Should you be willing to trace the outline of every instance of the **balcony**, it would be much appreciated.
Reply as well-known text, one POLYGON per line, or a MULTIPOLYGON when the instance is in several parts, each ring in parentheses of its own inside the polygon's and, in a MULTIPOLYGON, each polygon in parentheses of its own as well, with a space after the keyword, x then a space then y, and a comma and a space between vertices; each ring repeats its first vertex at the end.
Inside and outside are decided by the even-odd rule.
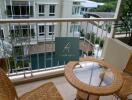
POLYGON ((6 9, 6 13, 8 18, 19 19, 21 19, 30 18, 34 16, 34 12, 33 8, 34 10, 33 2, 27 1, 12 1, 11 5, 10 3, 9 5, 7 1, 6 9))
MULTIPOLYGON (((55 55, 54 56, 55 50, 55 45, 56 37, 68 37, 79 38, 79 45, 80 57, 92 56, 97 58, 101 58, 102 56, 102 50, 107 47, 104 47, 105 41, 111 34, 110 35, 110 30, 112 27, 112 23, 117 19, 111 18, 100 18, 96 19, 96 18, 88 19, 78 18, 74 19, 70 18, 71 19, 41 19, 43 20, 37 19, 30 19, 26 20, 21 19, 15 20, 1 20, 0 23, 2 29, 6 28, 4 27, 9 27, 9 29, 5 31, 8 33, 4 38, 1 38, 1 58, 7 59, 6 60, 8 77, 9 76, 15 84, 17 84, 16 88, 18 93, 18 95, 22 95, 23 93, 31 90, 36 87, 37 87, 46 82, 50 81, 54 82, 57 88, 65 100, 68 98, 68 100, 72 100, 75 98, 76 94, 76 89, 74 88, 68 83, 63 75, 64 71, 64 65, 66 64, 65 60, 64 62, 54 61, 55 55), (41 42, 39 39, 39 33, 40 32, 36 31, 39 24, 40 23, 44 25, 50 24, 55 26, 54 30, 50 29, 52 30, 54 34, 50 37, 45 36, 41 37, 41 42), (26 30, 26 36, 19 33, 23 33, 23 29, 22 24, 29 26, 34 26, 35 34, 32 38, 31 31, 32 29, 30 28, 26 30), (18 26, 19 30, 18 31, 20 32, 11 31, 11 26, 14 25, 14 24, 18 26), (80 29, 79 27, 77 33, 77 29, 74 29, 74 23, 80 25, 80 29), (40 81, 34 82, 32 81, 37 81, 35 80, 42 80, 40 81), (13 32, 13 36, 9 35, 10 34, 12 34, 13 32), (72 24, 72 28, 71 30, 71 26, 72 24), (22 85, 18 85, 18 84, 22 84, 22 85), (70 90, 70 92, 66 92, 70 90), (57 76, 59 77, 54 77, 57 76), (31 83, 26 83, 29 82, 31 83), (32 86, 33 88, 30 87, 32 86)), ((113 100, 116 98, 112 95, 108 96, 103 96, 99 99, 101 100, 113 100)), ((45 31, 50 27, 47 27, 46 25, 44 33, 48 34, 49 31, 45 31)))
POLYGON ((56 18, 57 19, 23 19, 1 20, 0 23, 2 29, 4 29, 5 34, 4 38, 1 38, 1 48, 2 54, 1 58, 6 58, 7 67, 9 76, 23 75, 25 78, 27 73, 32 75, 32 73, 52 69, 61 68, 70 60, 68 60, 61 62, 58 60, 56 60, 55 50, 56 44, 56 38, 59 37, 67 37, 78 38, 79 40, 78 44, 79 48, 77 48, 80 57, 85 56, 93 56, 97 58, 100 58, 105 40, 107 37, 110 37, 110 30, 112 26, 111 27, 112 23, 117 19, 111 18, 95 18, 91 19, 83 18, 73 18, 75 19, 69 18, 64 18, 60 19, 56 18), (39 27, 40 24, 43 25, 43 29, 39 27), (41 33, 45 34, 43 36, 39 35, 41 31, 41 33), (75 27, 77 23, 78 27, 75 27), (6 27, 10 28, 6 30, 6 27), (50 27, 50 26, 54 26, 55 27, 50 27), (34 33, 33 35, 31 34, 34 33))
MULTIPOLYGON (((64 66, 69 60, 62 61, 56 60, 56 54, 55 56, 56 50, 56 38, 78 38, 79 40, 79 48, 77 48, 79 55, 78 59, 81 57, 92 56, 96 58, 101 58, 102 52, 106 38, 110 37, 110 30, 112 27, 112 23, 117 19, 111 18, 95 18, 89 19, 85 18, 64 18, 60 19, 56 18, 58 19, 24 19, 0 20, 0 24, 1 28, 9 27, 9 29, 4 31, 6 31, 4 38, 1 39, 1 47, 2 53, 1 58, 6 59, 6 63, 7 67, 6 67, 8 75, 12 81, 16 84, 17 84, 16 88, 19 94, 17 95, 20 95, 27 91, 28 91, 32 88, 27 88, 31 86, 35 87, 50 80, 53 81, 59 90, 64 99, 70 98, 67 100, 71 100, 75 98, 75 96, 76 90, 72 87, 69 84, 65 79, 63 75, 64 71, 64 66), (34 82, 32 81, 45 79, 55 77, 55 76, 59 76, 59 77, 42 81, 34 82), (42 28, 38 28, 40 24, 44 26, 44 31, 42 28), (53 27, 55 28, 49 29, 49 25, 55 26, 53 27), (39 31, 40 32, 45 34, 43 36, 39 35, 39 31), (34 36, 32 36, 31 32, 35 32, 34 36), (67 90, 71 90, 71 92, 67 93, 66 92, 67 90), (30 82, 32 83, 24 84, 22 83, 28 83, 26 82, 30 82), (49 32, 54 34, 49 35, 49 32), (18 85, 19 84, 23 84, 24 85, 18 85), (26 26, 25 28, 23 27, 26 26)), ((108 98, 110 99, 110 100, 114 98, 113 96, 109 96, 107 97, 101 97, 102 99, 101 100, 108 98)))
MULTIPOLYGON (((13 12, 17 14, 11 14, 11 8, 16 8, 14 1, 14 6, 7 5, 7 10, 8 16, 14 18, 18 19, 4 19, 0 20, 0 58, 3 64, 1 67, 6 71, 8 76, 12 81, 15 85, 18 95, 19 96, 26 92, 27 92, 39 86, 44 83, 51 81, 53 82, 59 91, 62 96, 64 100, 71 100, 75 99, 77 90, 71 86, 66 80, 64 76, 64 67, 69 61, 74 60, 78 60, 78 62, 80 58, 92 57, 100 59, 104 58, 108 62, 115 66, 118 66, 120 70, 123 70, 122 66, 126 66, 127 63, 132 49, 128 50, 120 47, 112 36, 115 37, 120 36, 114 33, 113 32, 113 26, 117 18, 71 18, 37 19, 22 19, 32 17, 29 15, 33 15, 34 12, 26 14, 20 16, 19 11, 13 12), (73 45, 72 53, 78 55, 72 58, 62 59, 56 54, 60 54, 64 50, 56 51, 64 44, 56 39, 60 39, 64 42, 66 40, 74 42, 71 44, 68 42, 65 48, 68 53, 69 51, 69 46, 73 45), (116 47, 117 48, 113 48, 113 46, 116 47)), ((101 96, 99 100, 115 100, 115 98, 112 94, 108 96, 101 96)), ((32 5, 27 7, 24 9, 33 9, 32 5)), ((17 7, 21 10, 24 6, 21 5, 21 7, 17 7)), ((71 53, 69 57, 72 57, 71 53)), ((66 57, 68 55, 62 55, 66 57)))

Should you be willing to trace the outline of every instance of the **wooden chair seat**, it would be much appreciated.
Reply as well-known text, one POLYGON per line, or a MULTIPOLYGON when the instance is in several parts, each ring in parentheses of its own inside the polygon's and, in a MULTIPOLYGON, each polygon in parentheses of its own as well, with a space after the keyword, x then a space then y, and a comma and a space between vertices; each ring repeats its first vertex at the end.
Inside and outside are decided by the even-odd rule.
POLYGON ((1 68, 0 71, 0 100, 63 100, 61 96, 57 90, 54 84, 52 83, 54 82, 49 82, 44 84, 37 88, 31 91, 24 94, 20 97, 18 97, 16 92, 15 88, 10 80, 6 75, 4 71, 1 68))
POLYGON ((41 86, 36 89, 32 90, 32 91, 25 94, 20 97, 20 100, 62 100, 62 98, 58 91, 57 90, 55 86, 52 82, 49 82, 41 86))

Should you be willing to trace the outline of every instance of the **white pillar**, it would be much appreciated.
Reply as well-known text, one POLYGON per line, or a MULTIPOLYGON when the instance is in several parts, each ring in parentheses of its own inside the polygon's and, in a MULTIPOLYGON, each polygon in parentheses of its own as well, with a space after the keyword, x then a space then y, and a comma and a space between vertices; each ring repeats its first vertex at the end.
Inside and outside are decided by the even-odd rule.
MULTIPOLYGON (((123 0, 118 0, 115 13, 114 17, 117 21, 120 15, 122 3, 123 0)), ((112 38, 114 38, 115 34, 115 28, 114 30, 115 24, 114 26, 115 22, 112 22, 112 26, 111 31, 110 33, 112 38)))

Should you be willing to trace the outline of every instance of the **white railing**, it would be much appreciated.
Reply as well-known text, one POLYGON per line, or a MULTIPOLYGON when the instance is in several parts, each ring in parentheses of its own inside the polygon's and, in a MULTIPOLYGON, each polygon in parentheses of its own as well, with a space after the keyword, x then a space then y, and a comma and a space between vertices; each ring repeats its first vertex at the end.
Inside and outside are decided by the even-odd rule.
POLYGON ((4 39, 1 39, 1 48, 0 46, 2 56, 0 56, 6 58, 6 59, 9 75, 16 75, 21 74, 25 76, 27 72, 28 73, 31 73, 37 70, 38 71, 46 70, 47 69, 60 68, 60 66, 65 64, 65 62, 54 61, 55 57, 54 53, 55 51, 55 38, 58 37, 80 37, 80 44, 79 42, 80 48, 80 55, 81 57, 90 56, 101 57, 101 54, 104 42, 106 37, 111 37, 110 33, 112 26, 113 22, 115 22, 116 18, 63 18, 55 18, 53 19, 1 19, 0 22, 0 28, 4 30, 3 32, 4 34, 4 39), (6 46, 6 42, 11 45, 12 53, 13 54, 8 54, 6 46), (26 27, 25 29, 23 28, 26 27))

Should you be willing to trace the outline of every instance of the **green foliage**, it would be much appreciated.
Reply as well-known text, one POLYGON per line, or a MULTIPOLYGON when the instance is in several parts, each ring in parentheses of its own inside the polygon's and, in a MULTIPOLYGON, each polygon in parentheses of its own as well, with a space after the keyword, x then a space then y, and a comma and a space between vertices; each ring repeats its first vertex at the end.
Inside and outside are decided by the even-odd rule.
POLYGON ((99 44, 99 45, 102 49, 104 42, 104 40, 99 37, 98 37, 93 33, 87 33, 85 37, 87 39, 93 44, 99 44))
POLYGON ((22 68, 24 65, 24 67, 28 67, 29 61, 30 60, 25 57, 27 56, 24 56, 23 46, 16 46, 18 47, 14 47, 13 50, 13 57, 10 57, 9 59, 11 68, 14 69, 15 67, 18 68, 22 68))
POLYGON ((87 33, 85 37, 86 38, 89 40, 90 40, 90 33, 87 33))
POLYGON ((88 51, 88 56, 92 56, 93 55, 93 51, 88 51))
POLYGON ((22 68, 24 65, 24 67, 28 67, 29 63, 28 65, 29 62, 24 60, 25 61, 18 61, 16 65, 17 68, 22 68))
MULTIPOLYGON (((30 61, 26 59, 21 57, 21 59, 19 59, 16 57, 11 57, 9 58, 11 69, 19 68, 23 68, 23 66, 26 67, 30 66, 29 65, 29 63, 30 61)), ((19 55, 18 57, 20 57, 19 55)))
POLYGON ((9 59, 10 63, 10 66, 13 70, 15 67, 15 62, 13 58, 14 57, 10 57, 9 59))
POLYGON ((90 43, 91 41, 94 45, 95 41, 95 34, 93 33, 91 33, 90 39, 90 43))
POLYGON ((117 1, 118 0, 93 0, 91 1, 99 2, 103 2, 104 3, 117 1))
POLYGON ((94 44, 95 36, 95 34, 93 33, 87 33, 86 36, 87 39, 91 41, 90 42, 94 44))
POLYGON ((14 47, 13 51, 14 49, 14 55, 16 56, 20 55, 24 55, 23 46, 16 46, 18 47, 14 47))
POLYGON ((13 30, 10 32, 10 36, 13 40, 14 39, 17 37, 27 37, 31 35, 32 39, 33 38, 35 37, 35 33, 34 30, 28 30, 24 32, 22 32, 22 31, 18 29, 19 30, 13 30))
POLYGON ((121 9, 121 17, 131 17, 128 15, 132 14, 132 0, 123 0, 122 6, 121 9))
POLYGON ((121 8, 121 13, 119 17, 119 19, 115 25, 116 26, 114 27, 120 31, 125 31, 126 33, 127 35, 128 33, 129 38, 129 42, 128 43, 131 47, 132 45, 132 0, 123 0, 123 2, 121 8))
POLYGON ((10 32, 10 36, 13 40, 14 39, 17 37, 21 37, 21 33, 20 35, 19 31, 12 31, 10 32))
POLYGON ((35 37, 35 32, 31 32, 32 39, 33 38, 35 37))
MULTIPOLYGON (((101 1, 105 3, 105 4, 101 6, 99 6, 96 8, 91 9, 90 11, 93 12, 114 12, 116 8, 117 1, 115 0, 106 1, 108 0, 103 0, 101 1)), ((96 1, 98 0, 93 0, 96 1)), ((99 2, 101 2, 100 0, 99 2)))
POLYGON ((100 44, 99 44, 101 48, 102 48, 104 44, 104 40, 102 38, 100 41, 100 44))
POLYGON ((107 30, 110 34, 111 29, 111 25, 110 24, 106 24, 105 26, 106 28, 106 32, 107 30))
POLYGON ((101 38, 97 37, 96 38, 95 44, 99 44, 100 43, 100 39, 101 38))
POLYGON ((80 31, 80 36, 83 37, 85 36, 84 31, 84 29, 83 29, 81 30, 80 31))

